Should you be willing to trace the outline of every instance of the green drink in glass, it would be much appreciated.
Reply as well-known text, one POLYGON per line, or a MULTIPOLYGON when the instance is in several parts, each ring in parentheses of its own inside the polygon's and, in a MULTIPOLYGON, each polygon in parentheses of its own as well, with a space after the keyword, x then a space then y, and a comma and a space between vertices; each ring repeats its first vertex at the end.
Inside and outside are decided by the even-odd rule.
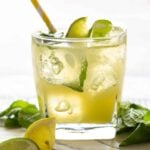
MULTIPOLYGON (((110 139, 115 137, 116 129, 117 106, 121 98, 122 85, 124 73, 126 46, 126 32, 121 28, 117 26, 112 26, 107 32, 105 27, 105 30, 98 32, 99 27, 93 26, 92 29, 87 32, 79 29, 80 37, 74 36, 78 32, 72 27, 78 26, 83 28, 82 24, 83 18, 80 18, 73 23, 65 37, 58 37, 58 34, 41 34, 41 32, 37 32, 32 35, 32 48, 33 64, 37 95, 41 112, 46 117, 52 116, 56 118, 57 125, 56 128, 56 139, 110 139)), ((97 21, 100 26, 102 22, 97 21)), ((105 25, 108 24, 105 19, 105 25)))

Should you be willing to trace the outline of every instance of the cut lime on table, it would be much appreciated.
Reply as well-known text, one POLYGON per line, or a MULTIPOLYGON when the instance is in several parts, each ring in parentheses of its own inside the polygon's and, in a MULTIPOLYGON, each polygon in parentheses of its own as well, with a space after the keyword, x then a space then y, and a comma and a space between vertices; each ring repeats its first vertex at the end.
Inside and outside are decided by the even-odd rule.
POLYGON ((25 133, 25 138, 28 138, 32 140, 39 146, 41 150, 51 150, 54 144, 55 140, 55 119, 53 118, 44 118, 42 119, 41 119, 35 122, 29 126, 25 133))
POLYGON ((10 139, 5 141, 1 143, 0 144, 0 150, 40 150, 40 149, 37 145, 36 143, 29 139, 25 138, 13 138, 15 139, 10 139))
POLYGON ((73 22, 70 26, 68 31, 66 35, 66 37, 77 38, 81 38, 88 37, 89 33, 89 30, 87 22, 87 17, 82 17, 78 19, 73 22))

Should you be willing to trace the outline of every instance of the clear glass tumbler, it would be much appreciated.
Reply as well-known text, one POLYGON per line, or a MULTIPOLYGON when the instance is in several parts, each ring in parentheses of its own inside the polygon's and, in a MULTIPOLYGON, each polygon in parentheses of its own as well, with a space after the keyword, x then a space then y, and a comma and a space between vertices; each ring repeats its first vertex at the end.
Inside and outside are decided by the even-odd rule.
POLYGON ((33 65, 36 87, 39 106, 41 111, 45 117, 52 116, 56 118, 57 125, 56 126, 56 139, 110 139, 115 138, 117 118, 117 106, 121 98, 122 85, 124 72, 126 49, 126 31, 119 27, 113 27, 112 31, 107 37, 95 38, 61 38, 47 37, 40 35, 40 32, 37 32, 32 35, 32 49, 33 65))

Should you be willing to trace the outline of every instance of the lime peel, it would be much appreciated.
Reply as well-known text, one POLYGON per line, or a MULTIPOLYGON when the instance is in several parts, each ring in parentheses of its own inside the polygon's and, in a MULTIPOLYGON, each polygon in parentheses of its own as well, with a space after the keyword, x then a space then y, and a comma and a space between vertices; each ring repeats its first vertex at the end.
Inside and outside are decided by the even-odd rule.
POLYGON ((96 20, 93 25, 91 29, 90 36, 91 37, 102 37, 109 33, 112 29, 112 25, 111 21, 103 19, 101 20, 96 20))
POLYGON ((75 20, 70 26, 68 31, 66 35, 66 37, 77 38, 82 38, 90 36, 89 35, 89 28, 87 22, 87 17, 82 17, 80 18, 75 20))
POLYGON ((73 38, 85 38, 89 37, 93 38, 102 37, 106 36, 112 29, 112 25, 111 21, 104 19, 97 20, 93 23, 92 27, 89 27, 89 22, 87 17, 82 17, 77 19, 70 25, 70 26, 66 35, 66 37, 73 38))
POLYGON ((0 144, 0 150, 28 150, 26 149, 35 150, 40 150, 40 149, 36 143, 30 139, 24 138, 13 138, 8 140, 7 140, 1 143, 0 144))

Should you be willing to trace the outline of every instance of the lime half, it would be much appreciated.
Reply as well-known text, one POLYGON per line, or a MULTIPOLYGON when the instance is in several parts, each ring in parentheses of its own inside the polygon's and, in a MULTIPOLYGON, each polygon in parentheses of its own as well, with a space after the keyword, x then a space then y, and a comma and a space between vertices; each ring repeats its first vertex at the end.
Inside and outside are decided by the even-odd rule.
POLYGON ((5 141, 1 143, 0 144, 0 150, 40 150, 36 143, 29 139, 25 138, 12 138, 14 139, 10 139, 5 141))
POLYGON ((82 17, 77 19, 70 25, 70 26, 68 31, 66 35, 66 37, 77 38, 79 38, 88 37, 89 33, 89 29, 87 23, 87 17, 82 17))

